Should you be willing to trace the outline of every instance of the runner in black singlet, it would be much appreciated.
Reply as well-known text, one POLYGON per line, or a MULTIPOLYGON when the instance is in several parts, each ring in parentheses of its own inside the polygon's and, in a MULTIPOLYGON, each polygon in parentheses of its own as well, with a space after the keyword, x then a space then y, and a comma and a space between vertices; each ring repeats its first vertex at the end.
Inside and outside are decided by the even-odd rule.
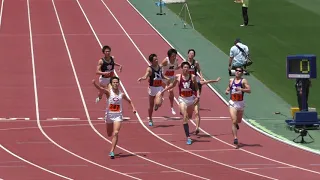
MULTIPOLYGON (((111 49, 109 46, 105 46, 102 48, 102 52, 104 55, 104 57, 98 60, 98 64, 96 72, 97 75, 99 75, 99 84, 100 86, 106 88, 109 84, 111 76, 112 77, 114 77, 114 66, 119 66, 119 72, 123 71, 122 70, 122 66, 115 62, 114 59, 116 59, 112 56, 111 55, 111 49)), ((103 94, 100 90, 98 96, 96 99, 96 103, 100 101, 103 95, 103 94)))
POLYGON ((149 126, 153 126, 152 113, 153 115, 153 109, 157 110, 159 108, 155 105, 154 101, 157 94, 159 92, 163 90, 163 85, 162 87, 163 81, 164 79, 169 80, 171 80, 169 78, 163 75, 161 67, 159 66, 158 59, 156 54, 151 54, 149 57, 149 61, 151 62, 151 66, 148 66, 148 67, 144 76, 138 79, 138 82, 141 82, 141 80, 145 80, 149 77, 148 89, 149 99, 149 106, 148 110, 149 120, 149 126))
MULTIPOLYGON (((188 57, 187 62, 189 62, 190 66, 189 73, 195 75, 196 77, 196 78, 199 90, 199 94, 201 94, 202 86, 203 85, 199 82, 203 81, 203 76, 200 67, 199 63, 194 58, 196 53, 194 49, 189 49, 188 52, 188 57), (200 73, 200 77, 199 75, 200 73)), ((197 103, 194 108, 195 108, 194 110, 196 123, 196 127, 195 134, 197 135, 199 133, 200 121, 199 107, 200 105, 201 104, 197 103)))

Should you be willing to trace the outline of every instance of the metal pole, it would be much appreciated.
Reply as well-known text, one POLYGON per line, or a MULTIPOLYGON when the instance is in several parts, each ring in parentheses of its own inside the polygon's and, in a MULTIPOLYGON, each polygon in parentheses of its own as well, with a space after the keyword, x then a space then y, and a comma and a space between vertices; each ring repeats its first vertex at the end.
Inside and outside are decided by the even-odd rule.
POLYGON ((163 4, 162 0, 160 0, 159 3, 160 8, 160 12, 156 14, 159 15, 165 15, 165 13, 163 13, 163 9, 162 8, 163 4))
POLYGON ((306 92, 308 87, 307 88, 307 83, 308 79, 302 79, 302 100, 301 98, 302 102, 302 111, 308 111, 308 107, 307 102, 306 92))

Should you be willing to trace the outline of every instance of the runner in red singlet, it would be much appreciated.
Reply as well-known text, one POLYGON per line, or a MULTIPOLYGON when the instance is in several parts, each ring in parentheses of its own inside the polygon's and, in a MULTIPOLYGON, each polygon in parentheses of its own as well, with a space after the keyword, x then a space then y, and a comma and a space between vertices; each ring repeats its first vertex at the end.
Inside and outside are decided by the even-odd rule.
MULTIPOLYGON (((96 72, 97 75, 99 75, 99 85, 102 87, 107 88, 109 84, 110 80, 110 78, 114 76, 114 66, 119 66, 119 72, 123 71, 122 70, 122 66, 114 61, 114 56, 111 56, 111 47, 107 46, 103 46, 102 51, 102 52, 104 55, 104 57, 98 60, 98 64, 96 72)), ((102 98, 103 94, 100 90, 98 96, 96 99, 96 103, 98 103, 102 98)))
POLYGON ((251 93, 251 89, 249 84, 247 80, 243 78, 242 79, 243 72, 243 68, 236 68, 236 71, 235 78, 231 78, 229 81, 226 91, 227 96, 230 92, 229 108, 232 121, 232 131, 234 138, 234 143, 238 149, 238 144, 237 131, 239 127, 238 123, 242 123, 241 122, 243 115, 245 105, 244 98, 244 93, 251 93))
POLYGON ((183 115, 183 125, 185 134, 187 138, 187 143, 188 145, 192 144, 192 141, 190 137, 189 131, 189 127, 188 122, 194 112, 194 106, 198 104, 199 102, 199 93, 198 86, 195 75, 189 73, 190 65, 188 62, 182 62, 181 65, 182 70, 182 74, 178 74, 176 75, 174 80, 161 92, 163 96, 164 92, 173 88, 178 84, 179 92, 179 97, 178 99, 179 103, 180 111, 183 115), (196 90, 196 94, 195 96, 195 92, 196 90))
MULTIPOLYGON (((209 80, 205 81, 203 78, 203 75, 200 66, 199 62, 194 59, 196 53, 194 49, 189 49, 188 52, 188 57, 187 62, 189 62, 190 66, 191 66, 189 70, 190 74, 192 74, 196 76, 196 79, 198 84, 199 90, 199 92, 201 95, 202 85, 210 83, 217 82, 220 80, 220 76, 218 79, 214 80, 209 80)), ((196 122, 196 127, 195 132, 196 136, 199 132, 200 124, 201 117, 200 119, 200 103, 197 103, 195 106, 194 110, 194 114, 196 122)))

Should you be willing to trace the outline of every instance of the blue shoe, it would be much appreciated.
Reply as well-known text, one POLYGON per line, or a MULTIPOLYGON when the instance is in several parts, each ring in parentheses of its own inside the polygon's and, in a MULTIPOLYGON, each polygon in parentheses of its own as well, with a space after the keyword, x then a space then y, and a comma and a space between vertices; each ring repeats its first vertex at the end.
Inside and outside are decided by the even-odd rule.
POLYGON ((189 137, 187 140, 187 143, 185 144, 190 145, 192 144, 192 141, 189 137))
POLYGON ((114 156, 114 152, 110 152, 109 155, 111 159, 112 159, 116 158, 114 156))
POLYGON ((149 126, 153 126, 153 121, 151 119, 149 122, 149 126))

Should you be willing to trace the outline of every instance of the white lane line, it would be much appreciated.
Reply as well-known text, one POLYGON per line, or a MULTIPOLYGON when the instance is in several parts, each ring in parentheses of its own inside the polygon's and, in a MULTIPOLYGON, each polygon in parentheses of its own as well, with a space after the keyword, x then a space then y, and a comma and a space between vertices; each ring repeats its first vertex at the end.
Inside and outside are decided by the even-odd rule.
MULTIPOLYGON (((206 179, 207 180, 207 178, 193 174, 177 169, 160 163, 144 157, 137 154, 135 154, 132 152, 119 146, 117 147, 131 154, 135 155, 140 158, 150 162, 169 169, 185 174, 202 179, 206 179)), ((87 117, 88 121, 92 128, 101 138, 110 143, 112 142, 106 138, 101 134, 95 128, 92 124, 91 119, 89 115, 85 100, 84 99, 81 87, 80 88, 80 84, 77 78, 78 77, 74 70, 74 75, 76 78, 77 83, 79 91, 83 104, 87 117)), ((89 20, 80 3, 78 0, 76 0, 82 12, 96 39, 100 46, 101 48, 102 46, 102 45, 89 20)), ((125 94, 130 98, 124 86, 120 80, 120 84, 125 94)), ((137 116, 139 120, 141 120, 137 111, 136 116, 137 116)), ((119 77, 116 71, 115 74, 115 75, 119 77)))

